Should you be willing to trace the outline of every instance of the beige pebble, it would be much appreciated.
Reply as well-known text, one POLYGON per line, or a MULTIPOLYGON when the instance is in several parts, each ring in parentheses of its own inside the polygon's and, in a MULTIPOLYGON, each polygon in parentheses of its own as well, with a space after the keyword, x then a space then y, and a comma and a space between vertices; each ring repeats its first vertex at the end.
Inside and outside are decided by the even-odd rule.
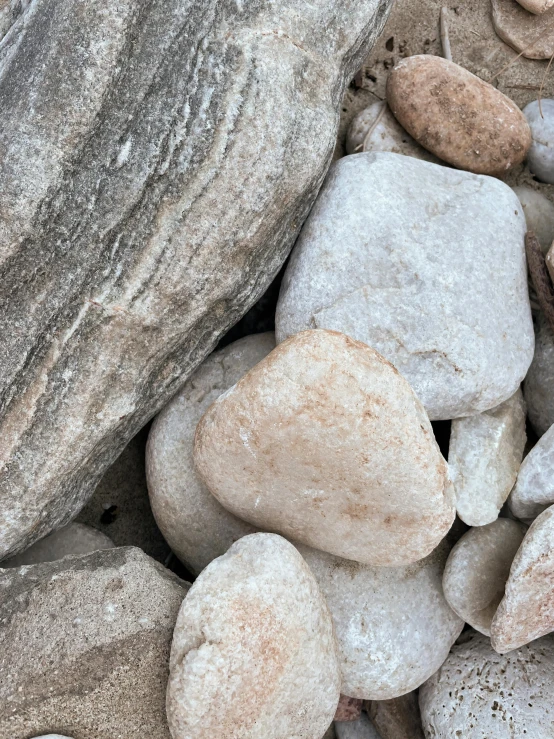
POLYGON ((539 17, 529 13, 517 0, 492 0, 492 16, 494 28, 498 36, 507 44, 528 59, 549 59, 554 52, 554 9, 549 9, 539 17))
POLYGON ((491 625, 491 644, 498 653, 505 653, 522 646, 554 630, 554 601, 553 597, 554 567, 554 505, 538 516, 528 530, 513 560, 504 596, 497 610, 491 625))
POLYGON ((176 623, 170 657, 170 675, 167 693, 167 713, 172 739, 320 739, 332 721, 339 700, 340 676, 336 643, 330 614, 312 573, 294 547, 278 535, 258 533, 244 537, 233 545, 226 554, 214 560, 198 577, 182 604, 176 623))
POLYGON ((447 561, 443 577, 443 588, 445 597, 451 607, 461 618, 483 634, 490 635, 490 628, 493 617, 502 598, 512 562, 525 534, 525 526, 511 519, 501 518, 485 526, 470 529, 458 542, 452 550, 447 561))
POLYGON ((515 104, 492 86, 458 65, 436 56, 418 55, 401 60, 390 73, 387 85, 387 101, 395 117, 414 139, 438 157, 458 168, 481 174, 500 175, 524 160, 531 143, 531 132, 523 114, 515 104))
POLYGON ((368 714, 382 739, 424 739, 418 700, 418 695, 416 691, 412 691, 404 695, 390 700, 372 701, 367 705, 368 714))
POLYGON ((210 407, 196 428, 195 461, 199 475, 221 504, 235 515, 262 529, 277 531, 287 537, 344 558, 375 565, 396 566, 411 563, 427 555, 446 534, 454 518, 451 484, 424 408, 400 373, 375 350, 336 331, 310 330, 298 333, 282 343, 210 407))
POLYGON ((545 12, 554 6, 554 0, 517 0, 521 6, 531 13, 536 14, 541 14, 545 12))

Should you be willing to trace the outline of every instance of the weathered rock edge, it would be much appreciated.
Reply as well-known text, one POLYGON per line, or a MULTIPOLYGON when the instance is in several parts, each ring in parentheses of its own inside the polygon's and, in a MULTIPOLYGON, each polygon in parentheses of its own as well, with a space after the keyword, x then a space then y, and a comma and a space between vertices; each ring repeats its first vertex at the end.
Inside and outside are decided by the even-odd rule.
POLYGON ((265 289, 287 255, 317 193, 331 158, 344 88, 377 37, 386 18, 391 0, 306 3, 226 0, 74 0, 35 0, 14 15, 0 46, 0 320, 0 558, 19 551, 76 515, 109 465, 136 431, 169 400, 217 341, 265 289))

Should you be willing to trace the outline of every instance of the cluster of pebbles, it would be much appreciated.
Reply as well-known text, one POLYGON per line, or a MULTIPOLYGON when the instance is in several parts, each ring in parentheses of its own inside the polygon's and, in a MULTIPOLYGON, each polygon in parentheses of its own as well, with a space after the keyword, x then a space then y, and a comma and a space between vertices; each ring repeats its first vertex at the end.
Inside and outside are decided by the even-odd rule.
MULTIPOLYGON (((335 162, 303 227, 283 279, 272 332, 247 336, 210 355, 153 423, 147 444, 146 469, 151 506, 157 523, 171 549, 196 578, 191 588, 140 553, 116 549, 106 535, 75 522, 3 564, 0 588, 36 600, 34 615, 40 621, 42 600, 22 584, 27 576, 62 599, 64 586, 80 595, 79 572, 88 556, 101 592, 122 591, 97 603, 106 613, 150 602, 141 624, 151 634, 172 631, 165 710, 172 739, 321 739, 554 737, 554 492, 554 332, 545 315, 531 308, 525 250, 526 232, 535 232, 545 257, 554 237, 554 205, 530 187, 511 188, 500 178, 523 162, 540 182, 554 183, 554 100, 534 101, 523 110, 499 91, 454 62, 429 54, 402 59, 388 75, 387 98, 358 113, 346 138, 347 155, 335 162), (452 421, 447 459, 435 440, 432 421, 452 421), (150 566, 152 573, 135 594, 124 589, 150 566), (117 573, 128 573, 116 587, 110 578, 117 573)), ((108 711, 110 700, 91 691, 67 713, 108 711)), ((552 1, 522 0, 518 13, 547 14, 552 1)), ((153 737, 158 714, 146 708, 136 718, 153 737)), ((34 649, 23 626, 10 633, 21 651, 34 649)), ((23 731, 31 725, 0 717, 0 731, 23 731)), ((59 727, 54 706, 47 717, 53 730, 59 727)), ((155 690, 166 690, 163 666, 155 690)), ((154 669, 144 656, 144 681, 154 669)), ((65 739, 60 733, 40 739, 65 739)))

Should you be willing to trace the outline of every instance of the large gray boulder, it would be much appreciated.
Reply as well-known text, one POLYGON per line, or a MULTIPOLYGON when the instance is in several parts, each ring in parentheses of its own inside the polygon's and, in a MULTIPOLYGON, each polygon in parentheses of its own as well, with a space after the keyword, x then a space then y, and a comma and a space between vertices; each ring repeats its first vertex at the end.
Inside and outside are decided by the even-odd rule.
POLYGON ((52 731, 81 739, 169 739, 165 710, 165 694, 169 671, 170 642, 178 611, 186 592, 186 584, 137 548, 118 548, 47 563, 0 571, 0 739, 25 739, 52 731))
POLYGON ((0 271, 0 332, 3 342, 0 358, 0 557, 17 551, 76 516, 102 474, 135 432, 168 401, 217 341, 266 288, 287 255, 318 190, 332 156, 343 89, 380 32, 390 0, 302 3, 286 0, 120 0, 36 0, 10 16, 0 50, 0 271))

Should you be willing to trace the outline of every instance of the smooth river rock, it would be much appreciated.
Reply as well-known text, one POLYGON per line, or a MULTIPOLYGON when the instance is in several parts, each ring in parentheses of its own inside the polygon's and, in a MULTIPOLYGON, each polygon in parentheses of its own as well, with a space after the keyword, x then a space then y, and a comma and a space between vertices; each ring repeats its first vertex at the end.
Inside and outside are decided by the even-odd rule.
POLYGON ((366 714, 362 714, 358 720, 347 722, 335 722, 335 728, 337 739, 382 739, 380 735, 366 714))
POLYGON ((370 567, 302 546, 298 548, 311 569, 325 597, 333 618, 338 642, 342 677, 342 692, 348 695, 369 700, 383 700, 397 697, 417 688, 439 668, 463 628, 464 622, 452 610, 444 598, 442 587, 442 575, 449 548, 444 542, 426 558, 405 567, 370 567))
POLYGON ((340 677, 336 643, 330 614, 312 573, 294 547, 280 536, 260 533, 244 537, 206 568, 192 586, 179 611, 172 645, 167 700, 168 719, 173 739, 259 739, 321 739, 332 719, 339 701, 340 677))
POLYGON ((445 598, 455 613, 474 628, 484 634, 489 635, 492 620, 504 593, 512 562, 520 546, 527 528, 518 522, 505 518, 499 518, 488 525, 470 529, 454 546, 447 560, 443 577, 443 589, 445 598))
POLYGON ((520 468, 516 483, 508 499, 509 508, 513 515, 527 523, 532 522, 537 516, 554 503, 554 425, 543 435, 529 453, 520 468))
MULTIPOLYGON (((540 107, 538 101, 534 101, 527 105, 523 111, 531 129, 532 137, 532 144, 527 159, 527 165, 532 173, 541 181, 550 184, 554 184, 554 99, 542 99, 540 107)), ((554 30, 554 11, 552 11, 551 25, 554 30)))
POLYGON ((528 530, 512 563, 504 597, 497 610, 491 625, 491 643, 494 649, 500 653, 509 652, 554 630, 554 612, 552 584, 554 580, 554 507, 550 507, 538 516, 528 530))
POLYGON ((387 101, 395 117, 416 141, 441 159, 459 168, 486 175, 501 175, 524 160, 531 143, 529 126, 517 105, 491 85, 471 73, 467 69, 445 59, 430 55, 417 55, 402 60, 391 70, 387 84, 387 101))
POLYGON ((110 549, 116 547, 111 539, 101 532, 89 526, 73 522, 39 541, 20 554, 0 562, 0 568, 15 567, 59 560, 69 555, 81 555, 100 550, 110 549))
POLYGON ((197 475, 193 460, 194 437, 198 422, 210 405, 271 351, 275 346, 274 333, 264 333, 245 337, 210 355, 189 379, 183 388, 158 416, 151 428, 146 454, 146 466, 150 500, 157 523, 175 553, 196 575, 215 558, 225 553, 236 540, 245 535, 254 532, 255 528, 231 514, 213 497, 197 475))
POLYGON ((529 419, 533 428, 537 435, 542 436, 554 422, 554 335, 547 321, 541 311, 535 320, 535 345, 534 356, 524 383, 524 395, 527 406, 529 419))
POLYGON ((525 58, 542 60, 547 59, 554 53, 554 9, 548 9, 539 17, 531 13, 516 0, 492 0, 492 18, 495 31, 502 40, 525 58))
POLYGON ((545 12, 554 6, 554 0, 518 0, 518 3, 524 8, 530 12, 536 14, 541 14, 545 12))
POLYGON ((363 0, 345 5, 331 0, 299 4, 293 0, 243 2, 239 0, 33 0, 12 24, 0 47, 0 214, 0 334, 4 341, 0 358, 0 558, 16 553, 76 517, 106 469, 140 428, 169 401, 217 342, 266 289, 284 261, 313 202, 333 155, 342 93, 382 28, 391 0, 363 0))
POLYGON ((204 483, 226 509, 255 526, 276 531, 291 539, 345 558, 378 566, 399 566, 425 557, 445 536, 454 518, 451 484, 431 426, 423 408, 407 382, 382 356, 367 346, 335 331, 315 330, 300 333, 280 345, 210 407, 198 425, 195 442, 195 466, 204 483))
POLYGON ((53 728, 77 739, 169 739, 165 708, 165 690, 168 677, 170 642, 178 611, 188 585, 138 549, 129 547, 113 549, 47 563, 0 571, 0 641, 2 652, 0 668, 6 679, 0 681, 0 739, 26 739, 53 728))
POLYGON ((382 701, 372 701, 367 705, 368 714, 382 739, 424 739, 418 700, 418 691, 413 691, 394 699, 382 701))
POLYGON ((493 651, 488 638, 473 631, 463 643, 455 646, 441 668, 420 690, 420 705, 425 736, 429 739, 546 739, 554 736, 554 639, 547 637, 507 655, 500 655, 493 651))
POLYGON ((524 252, 525 219, 517 195, 502 182, 390 153, 364 153, 343 158, 334 164, 301 233, 285 274, 276 313, 276 332, 278 342, 308 327, 337 329, 373 347, 395 365, 413 387, 432 420, 449 419, 481 412, 499 405, 515 393, 532 360, 534 339, 527 285, 527 270, 524 252))
POLYGON ((550 248, 554 239, 554 203, 540 192, 526 185, 521 185, 513 188, 519 199, 524 211, 526 221, 527 229, 533 231, 537 237, 544 253, 546 254, 550 248))
POLYGON ((526 438, 526 410, 522 393, 519 388, 512 397, 495 408, 478 415, 452 420, 448 459, 450 475, 454 485, 457 514, 469 526, 483 526, 496 520, 502 507, 514 485, 522 461, 526 438))

